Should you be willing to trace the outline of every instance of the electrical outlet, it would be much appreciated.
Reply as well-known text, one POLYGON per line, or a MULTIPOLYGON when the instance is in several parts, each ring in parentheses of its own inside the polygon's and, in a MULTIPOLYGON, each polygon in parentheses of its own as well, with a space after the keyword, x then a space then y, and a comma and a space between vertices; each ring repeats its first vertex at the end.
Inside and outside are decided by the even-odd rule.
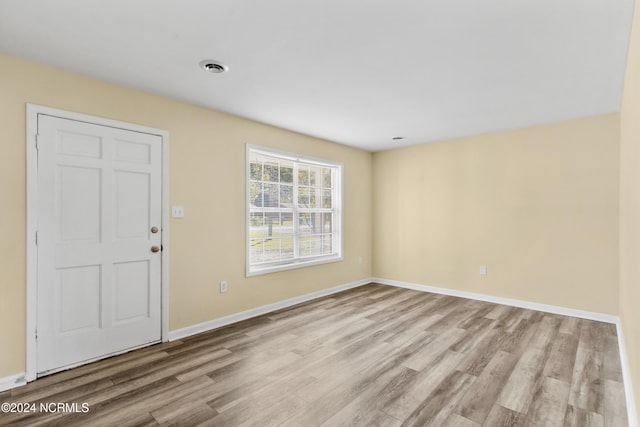
POLYGON ((481 266, 480 267, 480 275, 486 275, 488 274, 487 270, 487 266, 483 265, 481 266))
POLYGON ((226 293, 228 289, 228 285, 227 281, 221 281, 220 284, 220 293, 226 293))

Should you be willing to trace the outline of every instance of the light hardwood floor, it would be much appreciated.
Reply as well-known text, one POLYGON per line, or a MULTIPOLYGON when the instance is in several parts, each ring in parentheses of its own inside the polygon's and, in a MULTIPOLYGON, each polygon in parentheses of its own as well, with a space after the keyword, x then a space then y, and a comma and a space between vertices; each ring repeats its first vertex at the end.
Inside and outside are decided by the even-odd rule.
POLYGON ((0 402, 41 403, 73 403, 89 405, 87 413, 47 413, 0 414, 0 424, 31 425, 196 425, 227 426, 464 426, 627 426, 626 410, 615 326, 609 324, 435 294, 371 284, 191 337, 139 350, 40 379, 23 387, 0 394, 0 402))

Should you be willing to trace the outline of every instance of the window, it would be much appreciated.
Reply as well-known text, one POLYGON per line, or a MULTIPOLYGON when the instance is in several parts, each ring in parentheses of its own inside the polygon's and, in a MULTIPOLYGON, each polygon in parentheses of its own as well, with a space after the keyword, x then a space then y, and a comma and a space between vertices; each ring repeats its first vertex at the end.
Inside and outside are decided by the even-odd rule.
POLYGON ((326 161, 313 159, 253 146, 247 146, 247 276, 326 262, 341 260, 342 249, 341 228, 342 219, 341 214, 342 200, 341 189, 342 165, 326 161))

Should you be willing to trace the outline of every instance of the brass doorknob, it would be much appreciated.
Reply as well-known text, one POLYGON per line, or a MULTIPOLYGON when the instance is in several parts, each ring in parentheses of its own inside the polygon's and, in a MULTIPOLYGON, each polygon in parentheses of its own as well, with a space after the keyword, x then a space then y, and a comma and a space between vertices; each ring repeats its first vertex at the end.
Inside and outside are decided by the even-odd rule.
POLYGON ((155 253, 159 251, 160 250, 159 246, 152 246, 151 248, 151 252, 155 253))
POLYGON ((156 233, 159 231, 158 227, 154 226, 152 227, 151 227, 150 231, 155 234, 156 233))

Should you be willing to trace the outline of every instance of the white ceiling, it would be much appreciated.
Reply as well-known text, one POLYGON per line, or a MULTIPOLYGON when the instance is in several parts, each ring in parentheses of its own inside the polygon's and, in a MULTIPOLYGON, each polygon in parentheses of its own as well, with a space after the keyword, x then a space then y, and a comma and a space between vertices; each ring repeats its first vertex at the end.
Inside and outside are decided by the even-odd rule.
POLYGON ((634 0, 129 0, 0 0, 0 51, 285 128, 372 151, 619 111, 634 0), (204 58, 225 62, 230 71, 219 75, 205 73, 197 64, 204 58), (404 141, 391 141, 393 136, 406 136, 404 141))

